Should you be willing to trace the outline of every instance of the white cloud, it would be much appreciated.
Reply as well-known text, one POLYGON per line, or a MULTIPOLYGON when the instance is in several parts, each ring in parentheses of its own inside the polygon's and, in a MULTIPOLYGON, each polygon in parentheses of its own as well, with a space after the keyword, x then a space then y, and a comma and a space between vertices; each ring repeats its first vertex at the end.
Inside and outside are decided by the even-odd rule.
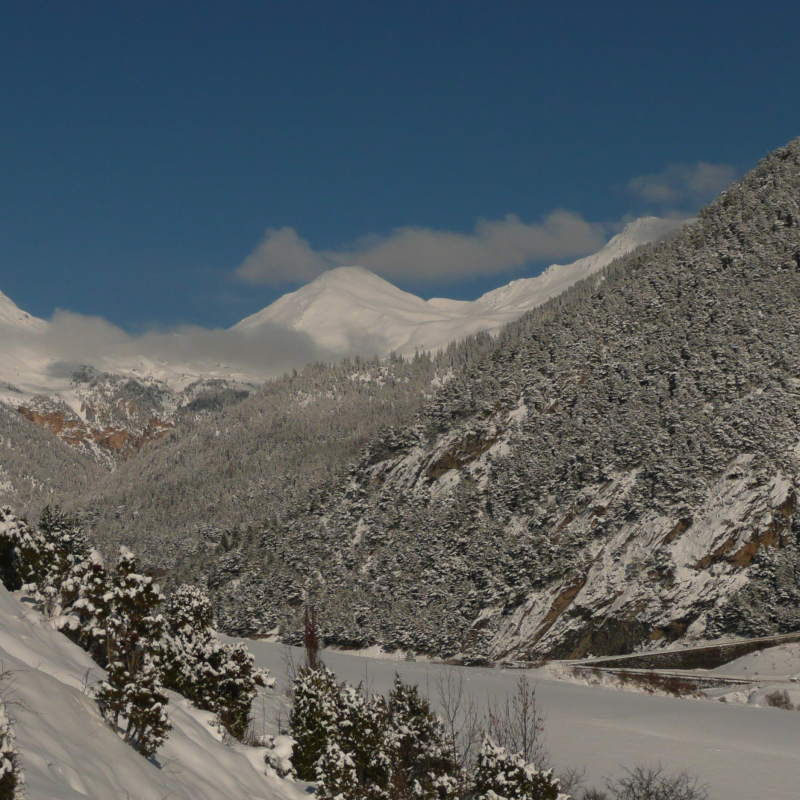
POLYGON ((711 201, 722 191, 732 184, 739 177, 736 169, 728 164, 712 164, 702 161, 693 165, 679 164, 670 165, 660 173, 638 176, 632 179, 627 185, 628 191, 649 203, 660 206, 665 206, 688 201, 695 203, 701 203, 711 201))
POLYGON ((50 377, 67 378, 81 364, 89 364, 101 371, 118 372, 141 366, 147 371, 165 368, 171 372, 194 374, 213 372, 219 364, 223 364, 256 380, 262 380, 316 360, 329 361, 335 356, 317 346, 307 334, 276 325, 261 325, 256 339, 242 331, 203 328, 196 326, 182 326, 166 332, 154 331, 132 336, 103 318, 86 316, 66 311, 57 311, 42 332, 10 330, 1 332, 3 349, 10 362, 19 361, 25 365, 25 373, 41 369, 44 364, 50 377))
POLYGON ((333 267, 347 265, 359 265, 390 279, 441 280, 501 274, 535 261, 575 258, 597 251, 605 243, 604 226, 587 222, 579 215, 571 211, 555 210, 540 223, 525 223, 515 215, 508 215, 503 220, 477 222, 473 233, 468 234, 417 227, 396 228, 387 236, 371 235, 358 240, 352 245, 338 250, 316 251, 291 228, 270 229, 261 243, 235 272, 244 282, 272 285, 288 281, 306 281, 333 267))
POLYGON ((280 229, 268 228, 260 244, 236 271, 237 276, 245 282, 259 284, 271 284, 289 281, 309 281, 327 269, 329 265, 324 256, 315 252, 304 239, 300 238, 295 230, 289 226, 280 229))

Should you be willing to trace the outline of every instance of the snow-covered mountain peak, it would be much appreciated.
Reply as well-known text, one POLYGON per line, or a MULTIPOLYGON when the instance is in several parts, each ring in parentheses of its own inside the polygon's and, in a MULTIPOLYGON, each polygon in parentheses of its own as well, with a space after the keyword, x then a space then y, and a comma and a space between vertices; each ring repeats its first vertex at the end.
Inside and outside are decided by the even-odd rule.
POLYGON ((35 317, 22 310, 11 301, 7 296, 0 292, 0 326, 13 329, 24 332, 41 332, 45 330, 48 325, 45 321, 35 317))
POLYGON ((560 293, 574 283, 598 271, 614 261, 639 247, 659 240, 694 220, 664 219, 652 216, 637 219, 629 223, 598 252, 566 265, 553 264, 537 277, 512 281, 507 285, 486 293, 476 301, 498 311, 506 310, 517 315, 543 303, 560 293))
POLYGON ((417 350, 438 350, 451 342, 481 331, 497 332, 504 325, 555 296, 576 282, 594 273, 637 247, 657 240, 681 227, 686 221, 648 217, 632 221, 597 253, 567 265, 552 265, 538 277, 517 280, 487 293, 474 302, 439 298, 426 300, 404 291, 360 266, 341 267, 324 273, 307 285, 282 297, 263 310, 241 321, 234 329, 255 334, 266 325, 276 324, 306 333, 321 347, 336 353, 359 352, 364 355, 386 355, 392 350, 409 356, 417 350))

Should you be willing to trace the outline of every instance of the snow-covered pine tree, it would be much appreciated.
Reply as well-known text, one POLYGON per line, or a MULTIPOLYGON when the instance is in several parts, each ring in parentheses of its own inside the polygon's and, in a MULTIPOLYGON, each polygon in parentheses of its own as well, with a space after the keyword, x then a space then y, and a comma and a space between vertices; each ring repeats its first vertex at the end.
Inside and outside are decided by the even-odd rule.
POLYGON ((104 599, 108 605, 102 633, 107 677, 101 684, 97 692, 97 698, 106 717, 118 729, 120 717, 128 718, 126 738, 144 754, 151 754, 165 736, 170 727, 166 712, 166 697, 160 682, 160 657, 162 650, 163 618, 156 610, 165 598, 151 579, 137 572, 137 560, 130 550, 122 546, 118 563, 104 599))
POLYGON ((106 569, 101 554, 96 550, 92 550, 87 558, 75 563, 61 585, 61 599, 62 613, 57 622, 57 628, 91 654, 96 662, 103 667, 107 661, 105 646, 106 630, 106 620, 109 614, 111 597, 109 589, 111 579, 106 569))
POLYGON ((15 743, 15 738, 10 718, 4 701, 0 697, 0 800, 18 800, 22 795, 23 778, 19 760, 19 755, 15 743))
POLYGON ((154 755, 159 746, 163 744, 172 726, 168 719, 167 710, 168 696, 161 680, 159 668, 152 655, 147 655, 140 670, 136 674, 125 686, 125 706, 129 720, 124 741, 129 743, 146 758, 154 755))
POLYGON ((38 583, 41 579, 42 563, 45 545, 42 536, 30 527, 24 519, 16 516, 8 505, 0 508, 0 579, 9 592, 21 589, 24 585, 38 583))
POLYGON ((323 800, 360 800, 372 796, 358 778, 355 761, 352 755, 344 750, 336 740, 330 739, 315 765, 315 777, 318 783, 315 796, 323 800))
POLYGON ((179 692, 203 709, 216 712, 221 723, 232 736, 241 740, 249 724, 252 702, 258 687, 271 683, 267 672, 256 669, 253 658, 244 644, 223 644, 217 637, 212 627, 213 611, 210 600, 198 587, 183 584, 170 598, 166 611, 167 633, 165 637, 164 660, 164 678, 166 686, 179 692))
POLYGON ((455 776, 457 768, 451 759, 442 722, 433 712, 427 699, 421 696, 416 686, 405 685, 397 674, 388 701, 389 724, 388 739, 392 768, 393 793, 406 797, 444 799, 452 796, 456 786, 455 776))
POLYGON ((339 691, 334 676, 323 664, 319 669, 313 670, 302 668, 298 673, 294 681, 293 692, 293 703, 290 719, 291 734, 295 741, 292 760, 295 768, 300 779, 310 781, 317 780, 315 764, 326 750, 329 742, 336 740, 339 711, 338 706, 339 691))
POLYGON ((61 587, 75 566, 89 558, 90 548, 81 524, 76 518, 66 514, 58 507, 53 508, 46 506, 39 517, 38 530, 44 542, 44 549, 41 566, 41 575, 37 589, 37 606, 49 616, 58 615, 62 606, 61 587))
MULTIPOLYGON (((357 781, 364 791, 364 796, 376 800, 388 797, 391 780, 392 764, 388 735, 388 707, 385 699, 380 696, 366 697, 361 686, 355 688, 345 684, 339 689, 338 710, 338 721, 336 739, 340 747, 352 759, 357 781)), ((333 789, 326 785, 325 790, 333 789)))
POLYGON ((560 793, 557 780, 552 777, 551 771, 538 771, 532 763, 527 763, 520 755, 508 753, 505 748, 498 746, 487 736, 484 740, 477 762, 474 778, 474 794, 477 800, 569 800, 568 796, 560 793))
POLYGON ((211 710, 215 681, 207 666, 208 646, 213 637, 212 625, 213 611, 209 598, 197 587, 185 583, 170 596, 165 613, 167 632, 165 639, 164 678, 166 685, 194 702, 198 707, 211 710))

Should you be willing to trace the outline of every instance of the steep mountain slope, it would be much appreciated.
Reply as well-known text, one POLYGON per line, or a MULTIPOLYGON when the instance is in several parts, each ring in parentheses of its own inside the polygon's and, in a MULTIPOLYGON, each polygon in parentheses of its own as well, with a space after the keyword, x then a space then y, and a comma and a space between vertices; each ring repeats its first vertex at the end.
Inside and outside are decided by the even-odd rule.
POLYGON ((0 331, 4 331, 14 330, 26 332, 40 332, 44 330, 46 326, 45 321, 32 316, 18 308, 7 296, 0 292, 0 331))
POLYGON ((89 492, 80 491, 64 496, 62 503, 84 514, 96 541, 106 549, 125 543, 142 553, 154 569, 170 570, 169 581, 204 580, 210 561, 231 576, 245 568, 257 568, 265 554, 257 554, 249 566, 237 556, 236 545, 251 539, 267 517, 284 523, 305 511, 314 492, 326 492, 335 485, 362 448, 382 427, 407 421, 434 390, 465 362, 492 348, 491 338, 485 337, 452 347, 436 358, 347 360, 335 366, 311 365, 302 372, 271 381, 247 399, 226 408, 206 411, 202 402, 187 405, 174 430, 97 481, 89 492))
POLYGON ((71 496, 88 494, 106 472, 93 459, 77 451, 47 432, 32 425, 14 410, 0 404, 0 505, 9 504, 34 518, 47 503, 56 504, 71 496))
POLYGON ((636 253, 567 291, 503 331, 493 354, 449 380, 411 426, 378 436, 332 498, 310 502, 304 516, 285 524, 271 524, 239 559, 260 559, 260 569, 232 576, 211 569, 227 629, 296 631, 297 615, 282 599, 289 587, 318 605, 331 640, 357 646, 372 644, 474 658, 623 652, 676 639, 800 629, 800 553, 796 493, 800 477, 800 139, 773 154, 668 243, 636 253), (276 592, 276 569, 280 564, 281 590, 276 592), (251 609, 265 609, 257 625, 251 609))
POLYGON ((332 352, 388 355, 391 351, 410 356, 416 351, 436 351, 451 342, 481 331, 496 333, 502 326, 634 249, 667 236, 687 222, 649 217, 631 223, 598 253, 568 265, 553 265, 537 278, 516 280, 471 302, 437 298, 427 301, 403 291, 361 267, 342 267, 325 273, 308 285, 275 301, 272 305, 238 323, 233 329, 257 336, 262 325, 274 323, 309 334, 318 345, 332 352))

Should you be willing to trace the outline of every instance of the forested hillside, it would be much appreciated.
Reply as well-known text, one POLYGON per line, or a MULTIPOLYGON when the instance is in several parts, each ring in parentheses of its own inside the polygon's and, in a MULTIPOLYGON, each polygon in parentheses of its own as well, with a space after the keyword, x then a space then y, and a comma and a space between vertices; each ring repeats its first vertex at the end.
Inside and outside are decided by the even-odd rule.
POLYGON ((413 424, 378 435, 335 492, 317 491, 300 516, 271 520, 249 541, 237 542, 205 570, 219 601, 223 627, 245 633, 298 630, 295 607, 306 600, 316 603, 330 640, 353 646, 372 644, 474 658, 623 652, 643 644, 730 633, 755 634, 800 628, 800 566, 796 493, 800 471, 800 140, 772 154, 672 241, 626 258, 508 327, 485 359, 470 362, 425 406, 413 424))
POLYGON ((106 473, 91 457, 74 449, 49 433, 33 425, 12 409, 0 403, 0 505, 10 504, 35 518, 46 504, 62 502, 65 498, 75 496, 83 497, 89 494, 106 473))
POLYGON ((205 407, 206 391, 196 403, 188 405, 164 440, 149 445, 134 459, 121 463, 114 472, 104 474, 89 493, 79 491, 66 498, 65 505, 83 515, 95 540, 105 549, 126 543, 137 548, 157 571, 169 570, 169 580, 189 577, 203 579, 210 568, 238 572, 245 566, 260 569, 262 559, 253 537, 266 526, 283 525, 305 512, 335 485, 362 448, 382 427, 407 421, 424 400, 468 361, 493 347, 489 335, 481 335, 434 357, 345 360, 337 365, 315 364, 300 372, 267 383, 242 402, 205 407), (244 566, 238 550, 246 541, 256 563, 244 566))

